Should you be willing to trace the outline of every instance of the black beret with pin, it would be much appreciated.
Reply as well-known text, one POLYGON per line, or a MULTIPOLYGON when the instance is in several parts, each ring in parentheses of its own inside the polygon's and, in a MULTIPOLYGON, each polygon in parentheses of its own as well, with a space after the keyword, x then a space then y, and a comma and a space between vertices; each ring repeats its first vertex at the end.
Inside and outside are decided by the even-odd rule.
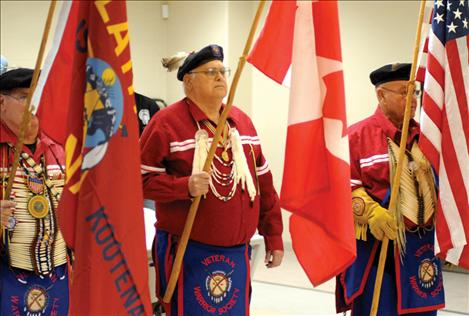
POLYGON ((224 58, 223 49, 220 45, 209 45, 196 52, 191 53, 184 61, 181 67, 179 67, 177 75, 177 79, 181 81, 183 80, 184 75, 188 73, 199 66, 204 64, 213 60, 218 60, 223 61, 224 58))
POLYGON ((384 83, 392 81, 404 80, 408 81, 409 80, 411 68, 412 64, 408 63, 396 63, 392 64, 388 64, 377 69, 370 73, 370 79, 373 85, 377 86, 384 83))

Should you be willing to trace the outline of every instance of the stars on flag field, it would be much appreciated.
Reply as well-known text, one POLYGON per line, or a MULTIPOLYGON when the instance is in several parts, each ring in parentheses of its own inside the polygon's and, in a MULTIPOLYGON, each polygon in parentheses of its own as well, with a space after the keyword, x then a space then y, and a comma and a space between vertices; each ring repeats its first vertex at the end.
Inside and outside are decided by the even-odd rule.
POLYGON ((448 27, 448 31, 449 33, 453 32, 456 33, 456 28, 459 26, 453 24, 455 23, 451 22, 451 24, 446 27, 448 27))
POLYGON ((434 18, 437 22, 438 23, 442 22, 444 21, 443 16, 443 14, 436 13, 435 17, 434 18))
POLYGON ((437 28, 442 27, 444 24, 446 27, 445 31, 441 30, 442 32, 446 33, 447 40, 465 35, 469 32, 469 11, 468 0, 436 0, 434 7, 435 13, 433 18, 433 22, 437 28))
POLYGON ((460 8, 457 8, 456 11, 453 11, 454 15, 454 18, 457 19, 461 19, 462 12, 458 9, 460 8))

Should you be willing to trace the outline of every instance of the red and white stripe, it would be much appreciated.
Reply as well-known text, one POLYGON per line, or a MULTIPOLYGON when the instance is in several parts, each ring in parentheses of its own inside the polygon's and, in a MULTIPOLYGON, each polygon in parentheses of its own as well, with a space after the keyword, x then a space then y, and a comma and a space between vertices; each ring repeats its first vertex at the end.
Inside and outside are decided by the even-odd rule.
POLYGON ((417 70, 417 78, 422 78, 422 82, 425 75, 425 71, 427 62, 428 50, 428 42, 429 40, 427 36, 431 29, 431 24, 433 16, 433 4, 434 4, 433 0, 426 0, 425 7, 423 23, 421 32, 420 51, 419 49, 418 63, 419 67, 417 70))
MULTIPOLYGON (((170 142, 170 153, 179 152, 195 149, 195 139, 189 139, 179 142, 170 142)), ((260 145, 260 141, 258 136, 240 136, 242 146, 243 145, 261 146, 260 145)), ((209 138, 208 141, 208 145, 210 146, 213 140, 213 138, 209 138)), ((227 148, 231 148, 231 144, 229 144, 227 148)), ((219 143, 218 147, 222 147, 221 143, 220 145, 219 143)))
POLYGON ((166 173, 166 169, 165 168, 161 168, 145 165, 141 164, 141 174, 156 173, 166 173))
POLYGON ((365 158, 360 159, 360 168, 363 168, 371 166, 378 163, 387 162, 389 161, 389 156, 386 152, 386 154, 373 155, 373 156, 365 158))
POLYGON ((258 136, 240 136, 241 142, 243 144, 260 145, 260 140, 258 136))
POLYGON ((256 172, 258 176, 268 173, 270 170, 269 166, 266 160, 265 162, 262 166, 258 167, 256 167, 256 172))
POLYGON ((352 192, 355 188, 356 187, 362 186, 363 184, 361 180, 357 179, 351 179, 350 182, 352 192))
POLYGON ((57 56, 62 40, 69 16, 72 5, 71 1, 63 2, 61 11, 57 19, 57 26, 56 26, 54 39, 50 50, 45 60, 43 68, 41 71, 41 75, 38 80, 37 85, 32 98, 31 103, 33 105, 32 112, 36 114, 41 100, 43 91, 50 74, 53 63, 57 56))

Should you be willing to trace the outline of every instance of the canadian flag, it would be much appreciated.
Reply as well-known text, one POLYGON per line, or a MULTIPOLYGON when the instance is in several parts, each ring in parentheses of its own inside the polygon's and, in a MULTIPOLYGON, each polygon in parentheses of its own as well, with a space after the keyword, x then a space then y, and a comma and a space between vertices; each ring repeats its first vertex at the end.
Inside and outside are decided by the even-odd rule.
POLYGON ((281 206, 293 213, 290 219, 290 231, 294 250, 299 261, 313 285, 317 286, 341 272, 352 263, 356 255, 356 246, 351 201, 349 155, 345 107, 345 99, 337 5, 336 1, 273 1, 262 32, 248 58, 249 62, 275 81, 290 86, 290 102, 284 172, 281 193, 281 206))

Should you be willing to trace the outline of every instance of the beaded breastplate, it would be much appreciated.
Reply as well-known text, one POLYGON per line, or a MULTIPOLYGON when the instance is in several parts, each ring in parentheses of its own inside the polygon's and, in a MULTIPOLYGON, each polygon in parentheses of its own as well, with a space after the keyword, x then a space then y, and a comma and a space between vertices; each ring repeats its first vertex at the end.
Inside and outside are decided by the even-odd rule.
MULTIPOLYGON (((47 170, 43 158, 39 165, 27 153, 21 153, 20 162, 14 180, 10 197, 17 203, 14 211, 15 225, 9 231, 7 235, 9 262, 12 267, 24 269, 45 275, 52 271, 54 267, 67 262, 66 244, 59 229, 55 212, 64 183, 64 176, 60 170, 54 171, 47 170)), ((7 179, 10 169, 2 167, 1 171, 3 180, 7 179)))
MULTIPOLYGON (((437 198, 433 173, 430 163, 423 154, 415 142, 410 151, 406 151, 404 158, 401 176, 397 203, 395 213, 399 229, 398 242, 403 251, 405 249, 405 240, 404 231, 423 233, 433 228, 437 198)), ((400 147, 388 138, 388 143, 390 170, 390 178, 392 182, 397 164, 397 155, 400 147)))

